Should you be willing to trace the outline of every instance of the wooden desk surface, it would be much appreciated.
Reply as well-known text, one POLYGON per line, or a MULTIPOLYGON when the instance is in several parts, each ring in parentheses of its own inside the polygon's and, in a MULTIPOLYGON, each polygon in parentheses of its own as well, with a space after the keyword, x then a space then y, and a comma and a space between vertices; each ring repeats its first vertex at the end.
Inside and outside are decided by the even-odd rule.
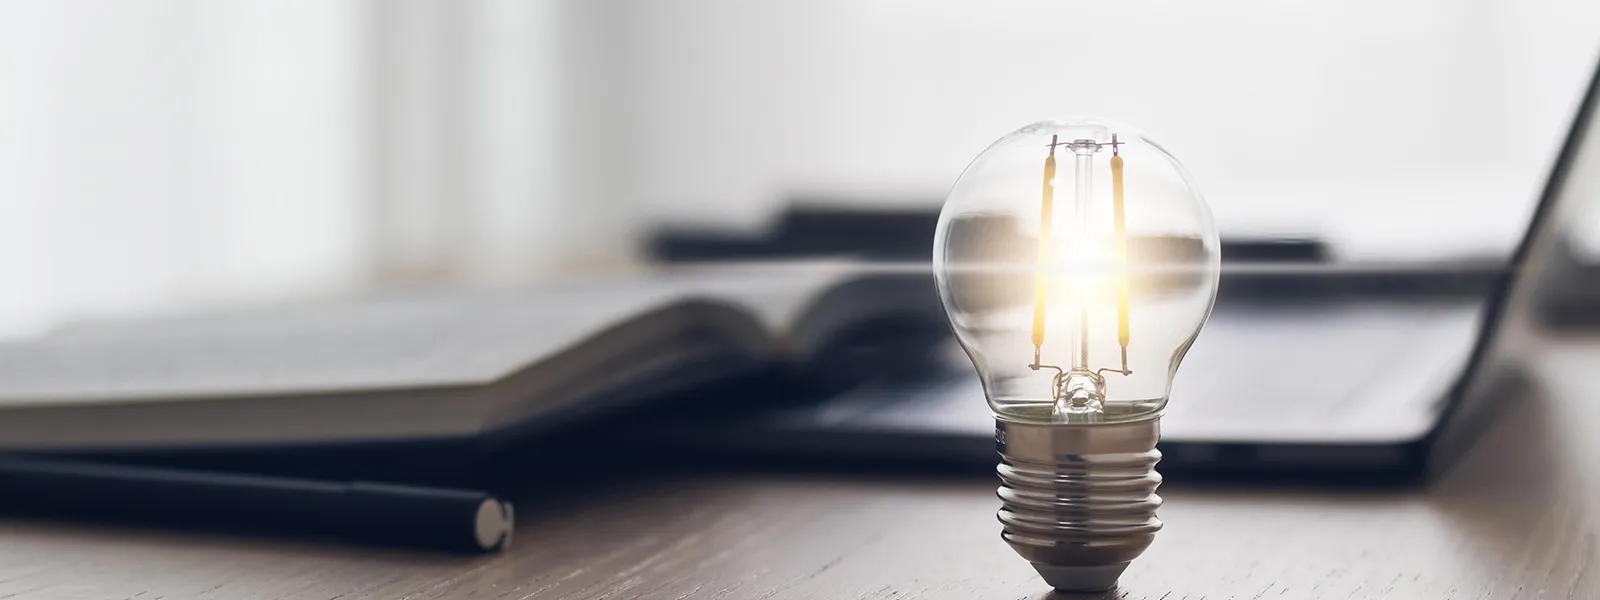
MULTIPOLYGON (((201 534, 0 520, 0 598, 258 598, 262 599, 401 598, 587 599, 592 598, 734 599, 939 598, 1057 598, 998 537, 992 481, 777 475, 703 475, 634 481, 578 502, 558 502, 524 511, 513 550, 502 556, 458 557, 201 534)), ((1170 484, 1163 488, 1165 531, 1106 597, 1136 599, 1560 598, 1600 599, 1600 550, 1596 544, 1600 448, 1600 343, 1560 343, 1549 354, 1545 396, 1520 400, 1448 475, 1423 490, 1355 491, 1220 488, 1170 484)))

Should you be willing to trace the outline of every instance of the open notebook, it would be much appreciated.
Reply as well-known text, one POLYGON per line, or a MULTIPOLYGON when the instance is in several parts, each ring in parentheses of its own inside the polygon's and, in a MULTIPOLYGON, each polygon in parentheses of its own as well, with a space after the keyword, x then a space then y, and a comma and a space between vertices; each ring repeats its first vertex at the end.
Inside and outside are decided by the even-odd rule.
POLYGON ((36 339, 0 345, 0 450, 89 450, 135 448, 243 447, 470 438, 549 425, 750 374, 825 370, 831 349, 863 331, 882 331, 885 323, 926 333, 943 327, 930 275, 861 275, 842 265, 705 268, 539 288, 462 291, 273 307, 207 315, 84 323, 36 339))

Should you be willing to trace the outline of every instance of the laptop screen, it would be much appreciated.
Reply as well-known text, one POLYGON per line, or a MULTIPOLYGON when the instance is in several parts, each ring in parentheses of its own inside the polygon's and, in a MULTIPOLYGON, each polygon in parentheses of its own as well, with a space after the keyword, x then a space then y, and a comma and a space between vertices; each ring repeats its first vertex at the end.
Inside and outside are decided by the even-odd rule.
POLYGON ((1600 65, 1596 66, 1551 172, 1526 234, 1516 249, 1510 265, 1484 315, 1483 333, 1459 392, 1477 393, 1496 374, 1531 355, 1538 338, 1539 300, 1557 284, 1586 283, 1573 272, 1589 249, 1600 245, 1600 152, 1600 131, 1591 123, 1600 101, 1600 65))

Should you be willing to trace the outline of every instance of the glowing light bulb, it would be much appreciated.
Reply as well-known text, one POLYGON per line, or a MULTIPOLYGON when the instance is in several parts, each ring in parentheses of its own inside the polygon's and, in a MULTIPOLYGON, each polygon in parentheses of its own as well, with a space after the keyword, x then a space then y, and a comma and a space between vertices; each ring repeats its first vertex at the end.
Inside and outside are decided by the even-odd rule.
POLYGON ((1159 420, 1179 364, 1209 315, 1215 298, 1220 260, 1218 237, 1208 208, 1178 161, 1132 127, 1103 119, 1083 117, 1037 122, 1003 137, 978 155, 955 184, 942 210, 934 244, 934 266, 940 294, 957 338, 973 361, 995 418, 1000 455, 1002 536, 1056 589, 1090 591, 1111 588, 1128 564, 1151 544, 1162 523, 1156 518, 1159 420))

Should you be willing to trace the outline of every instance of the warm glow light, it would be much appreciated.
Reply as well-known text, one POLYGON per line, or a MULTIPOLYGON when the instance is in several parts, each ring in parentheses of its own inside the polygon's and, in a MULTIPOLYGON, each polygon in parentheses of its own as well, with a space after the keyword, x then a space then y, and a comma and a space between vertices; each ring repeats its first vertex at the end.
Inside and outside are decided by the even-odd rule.
POLYGON ((1052 284, 1052 288, 1076 294, 1081 292, 1086 298, 1098 301, 1114 291, 1118 278, 1123 276, 1117 267, 1114 238, 1102 235, 1068 237, 1055 246, 1051 260, 1041 266, 1040 276, 1048 278, 1052 284))

